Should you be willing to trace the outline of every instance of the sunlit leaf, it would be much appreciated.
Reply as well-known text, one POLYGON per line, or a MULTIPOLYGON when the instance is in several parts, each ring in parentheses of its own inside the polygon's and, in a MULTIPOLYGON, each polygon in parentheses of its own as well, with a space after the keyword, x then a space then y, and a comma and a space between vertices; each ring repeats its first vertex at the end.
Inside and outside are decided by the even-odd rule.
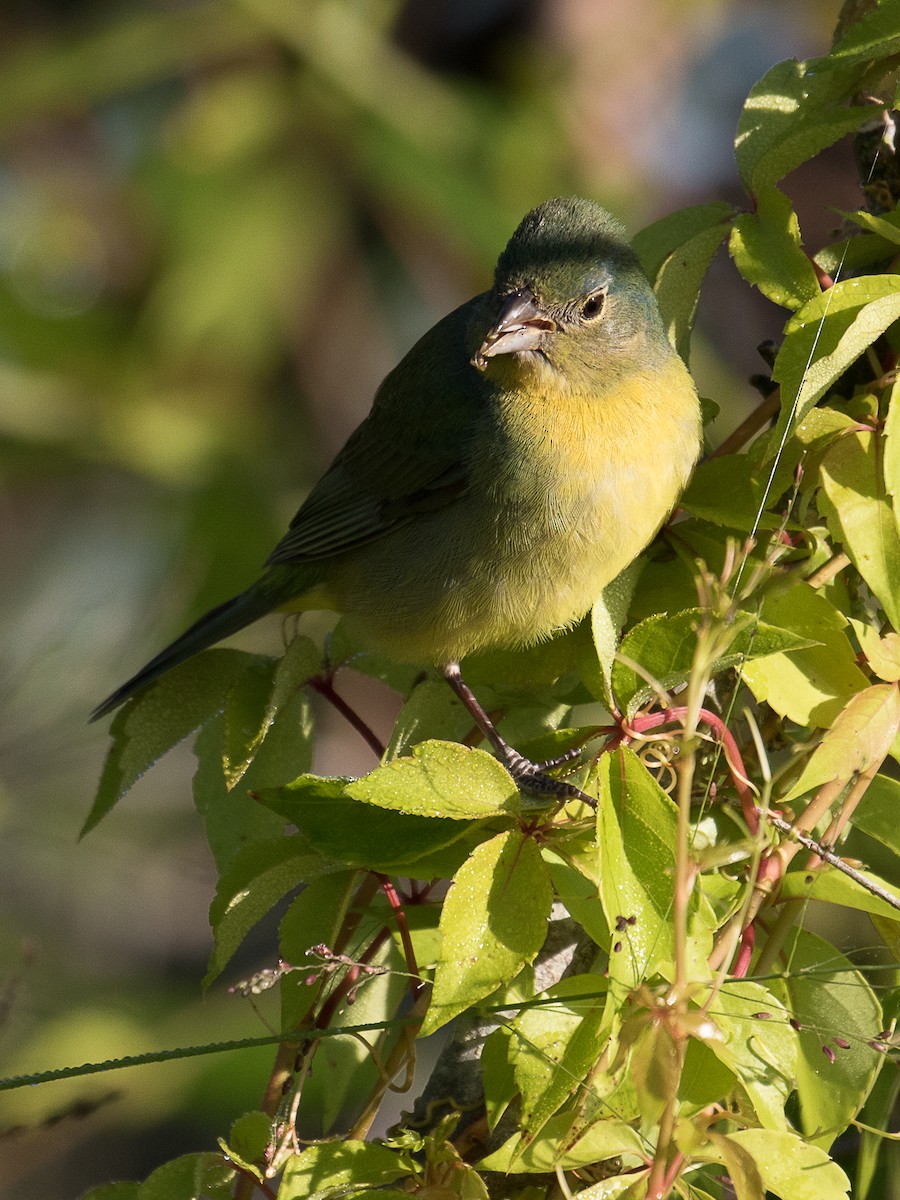
POLYGON ((881 604, 895 629, 900 631, 900 601, 897 596, 897 581, 900 577, 900 536, 890 500, 886 492, 881 467, 881 439, 874 433, 856 432, 840 438, 829 450, 822 461, 821 474, 824 495, 820 499, 820 507, 827 520, 831 534, 847 553, 881 604))
POLYGON ((441 919, 442 947, 435 975, 433 998, 423 1025, 423 1033, 430 1033, 513 978, 523 966, 533 960, 545 938, 552 896, 549 878, 534 840, 516 831, 505 832, 479 846, 456 875, 443 907, 441 919))
POLYGON ((820 287, 810 260, 802 249, 798 220, 789 199, 774 187, 767 187, 760 192, 755 213, 740 214, 735 220, 729 244, 729 251, 739 270, 747 281, 757 286, 764 295, 775 303, 791 309, 797 309, 820 293, 820 287))
POLYGON ((781 410, 772 443, 773 453, 790 425, 800 421, 814 404, 834 385, 847 369, 900 315, 900 276, 882 275, 845 279, 806 303, 787 323, 783 342, 773 368, 773 377, 781 386, 781 410))

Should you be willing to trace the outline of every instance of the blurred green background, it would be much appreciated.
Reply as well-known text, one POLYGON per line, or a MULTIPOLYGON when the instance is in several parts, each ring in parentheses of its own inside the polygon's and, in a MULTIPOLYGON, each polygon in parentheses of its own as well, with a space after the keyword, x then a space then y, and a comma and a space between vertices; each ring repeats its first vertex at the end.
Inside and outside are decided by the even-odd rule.
MULTIPOLYGON (((717 197, 742 204, 731 154, 732 134, 745 93, 773 62, 826 50, 840 0, 267 0, 21 1, 0 12, 0 542, 3 548, 0 656, 0 818, 2 822, 0 1034, 4 1075, 163 1047, 266 1033, 261 1017, 222 986, 202 1000, 198 990, 210 944, 206 913, 216 878, 190 798, 190 749, 166 759, 84 844, 75 844, 105 754, 106 728, 85 724, 90 708, 188 621, 250 580, 317 475, 366 411, 381 376, 435 319, 489 283, 494 258, 526 209, 550 195, 577 191, 603 201, 634 231, 672 208, 717 197)), ((232 1117, 260 1101, 270 1050, 163 1065, 0 1096, 0 1188, 4 1197, 68 1200, 92 1182, 143 1175, 180 1151, 212 1147, 232 1117)), ((762 367, 754 346, 780 329, 781 316, 747 289, 720 255, 702 303, 692 362, 702 390, 722 405, 719 439, 753 399, 745 377, 762 367)), ((847 145, 822 155, 813 173, 788 182, 811 242, 837 222, 826 204, 859 204, 847 145)), ((349 773, 373 765, 349 728, 323 712, 319 770, 349 773)), ((391 701, 350 679, 341 686, 384 730, 391 725, 391 701)), ((232 982, 269 960, 272 922, 230 974, 232 982)), ((278 650, 282 630, 271 620, 244 637, 243 646, 278 650)))

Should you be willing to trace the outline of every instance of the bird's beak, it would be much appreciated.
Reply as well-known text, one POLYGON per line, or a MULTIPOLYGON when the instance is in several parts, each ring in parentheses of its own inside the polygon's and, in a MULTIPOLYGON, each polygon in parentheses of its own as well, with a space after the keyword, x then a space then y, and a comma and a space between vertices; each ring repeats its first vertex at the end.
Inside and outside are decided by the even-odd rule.
POLYGON ((497 320, 485 338, 480 348, 472 360, 473 364, 482 371, 485 367, 487 358, 500 355, 535 349, 541 344, 544 334, 556 330, 559 326, 541 309, 530 289, 524 288, 506 297, 497 320))

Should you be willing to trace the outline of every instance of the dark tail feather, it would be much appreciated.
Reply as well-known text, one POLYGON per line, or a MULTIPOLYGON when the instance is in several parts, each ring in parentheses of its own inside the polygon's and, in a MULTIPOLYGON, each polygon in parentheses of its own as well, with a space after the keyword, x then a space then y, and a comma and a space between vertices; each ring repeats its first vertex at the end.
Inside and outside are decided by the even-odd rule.
POLYGON ((104 700, 91 714, 91 722, 111 712, 134 694, 188 658, 247 626, 276 607, 281 600, 269 590, 257 584, 246 591, 214 608, 200 618, 184 633, 147 663, 141 670, 104 700))

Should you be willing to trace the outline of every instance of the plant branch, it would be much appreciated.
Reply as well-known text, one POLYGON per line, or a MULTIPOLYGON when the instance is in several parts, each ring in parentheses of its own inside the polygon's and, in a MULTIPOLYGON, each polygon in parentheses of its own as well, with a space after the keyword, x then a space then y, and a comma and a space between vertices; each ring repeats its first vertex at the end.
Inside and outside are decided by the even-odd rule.
POLYGON ((311 678, 307 681, 309 686, 329 702, 360 735, 379 760, 383 757, 386 748, 371 728, 364 720, 335 690, 333 682, 333 675, 322 675, 311 678))

